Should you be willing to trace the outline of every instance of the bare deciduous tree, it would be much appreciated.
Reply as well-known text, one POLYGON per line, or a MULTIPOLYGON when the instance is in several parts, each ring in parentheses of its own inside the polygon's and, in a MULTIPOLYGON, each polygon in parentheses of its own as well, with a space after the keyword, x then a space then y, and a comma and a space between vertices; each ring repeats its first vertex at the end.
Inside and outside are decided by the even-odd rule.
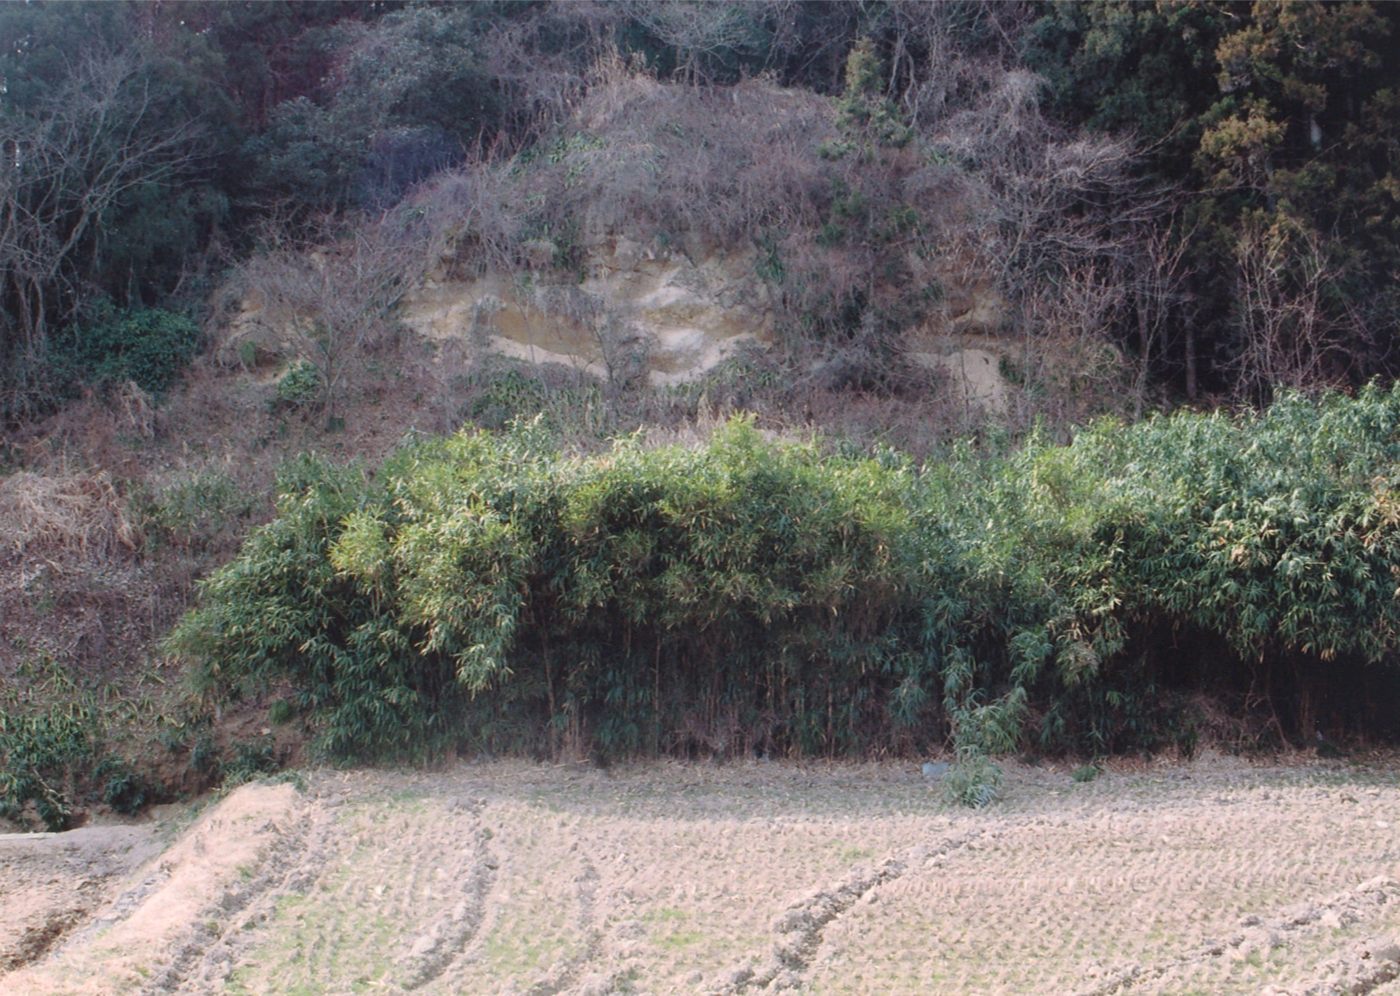
POLYGON ((102 219, 139 186, 173 184, 192 164, 193 127, 153 128, 154 99, 138 58, 131 54, 93 53, 81 57, 62 85, 37 107, 23 110, 0 105, 0 302, 0 353, 20 375, 3 378, 1 408, 12 411, 26 407, 26 397, 36 389, 36 372, 24 373, 45 348, 53 331, 73 319, 83 300, 85 275, 103 251, 102 219))
POLYGON ((1236 246, 1237 326, 1242 340, 1233 363, 1238 392, 1251 401, 1265 400, 1276 387, 1313 388, 1342 382, 1365 338, 1365 322, 1332 293, 1344 276, 1344 268, 1328 245, 1317 233, 1281 218, 1268 223, 1260 219, 1245 223, 1236 246))
POLYGON ((742 3, 714 3, 697 0, 628 0, 623 6, 628 17, 641 25, 660 41, 674 49, 678 59, 677 76, 680 81, 693 85, 711 83, 710 65, 738 53, 756 55, 763 41, 756 20, 764 13, 758 5, 742 3))
POLYGON ((579 0, 568 4, 546 4, 493 23, 481 46, 484 67, 510 99, 507 109, 517 141, 523 143, 538 137, 567 118, 589 87, 588 69, 615 51, 615 35, 626 14, 622 4, 579 0))
POLYGON ((939 121, 931 136, 981 193, 973 201, 980 209, 968 212, 949 232, 948 242, 971 269, 995 275, 1000 291, 1013 310, 1011 320, 1021 336, 1019 354, 1025 375, 1050 374, 1057 357, 1086 365, 1075 375, 1087 390, 1062 392, 1065 397, 1083 396, 1082 410, 1066 413, 1080 417, 1127 387, 1123 347, 1131 340, 1130 319, 1137 317, 1138 376, 1134 404, 1140 409, 1147 384, 1142 374, 1168 332, 1182 261, 1167 236, 1173 204, 1170 192, 1144 183, 1136 173, 1139 151, 1129 139, 1069 133, 1048 119, 1039 107, 1040 80, 1022 69, 988 69, 960 74, 975 85, 973 95, 939 121))
POLYGON ((372 220, 325 219, 309 235, 293 240, 273 229, 266 249, 252 257, 240 270, 237 286, 246 292, 256 291, 265 303, 257 320, 278 335, 293 335, 307 359, 315 364, 321 377, 322 403, 328 419, 334 419, 350 361, 392 325, 392 314, 400 299, 414 284, 429 261, 413 212, 393 212, 372 220))
MULTIPOLYGON (((1137 367, 1134 389, 1134 419, 1142 416, 1145 407, 1153 365, 1167 349, 1175 331, 1186 337, 1194 337, 1193 320, 1186 288, 1188 273, 1186 254, 1190 241, 1190 233, 1179 230, 1179 221, 1171 220, 1149 227, 1138 236, 1131 285, 1137 328, 1137 367)), ((1195 368, 1186 370, 1187 399, 1194 401, 1196 396, 1195 368)), ((1183 352, 1190 358, 1195 347, 1189 346, 1183 352)))

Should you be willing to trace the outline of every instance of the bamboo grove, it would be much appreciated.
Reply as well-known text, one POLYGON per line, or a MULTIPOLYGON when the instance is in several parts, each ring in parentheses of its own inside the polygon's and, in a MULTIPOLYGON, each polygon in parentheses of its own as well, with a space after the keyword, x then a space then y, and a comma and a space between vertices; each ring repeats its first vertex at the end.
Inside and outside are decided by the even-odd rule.
POLYGON ((727 423, 702 447, 646 447, 628 438, 599 456, 561 455, 541 420, 496 435, 477 431, 407 445, 374 474, 303 458, 283 472, 278 518, 251 536, 239 557, 204 583, 201 600, 171 638, 212 696, 271 695, 275 719, 308 721, 328 756, 350 759, 429 756, 458 748, 545 754, 874 755, 951 746, 969 760, 1012 749, 1093 754, 1172 747, 1189 753, 1208 718, 1203 700, 1233 702, 1237 735, 1295 741, 1329 733, 1394 736, 1400 636, 1400 390, 1365 389, 1356 396, 1284 397, 1258 415, 1180 413, 1128 426, 1106 420, 1062 445, 1039 439, 1000 457, 961 448, 921 467, 893 452, 851 457, 810 442, 769 439, 743 418, 727 423))

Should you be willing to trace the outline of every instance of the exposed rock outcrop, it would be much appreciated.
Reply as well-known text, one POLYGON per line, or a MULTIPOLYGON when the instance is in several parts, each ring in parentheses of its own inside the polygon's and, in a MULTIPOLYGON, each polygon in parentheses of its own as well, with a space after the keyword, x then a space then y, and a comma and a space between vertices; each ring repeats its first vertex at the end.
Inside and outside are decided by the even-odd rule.
POLYGON ((765 342, 773 325, 761 282, 757 279, 751 254, 738 252, 695 260, 620 237, 598 248, 582 281, 569 274, 551 271, 506 276, 494 273, 469 282, 436 276, 409 294, 401 306, 401 318, 408 327, 435 340, 461 338, 495 352, 531 362, 564 364, 608 380, 643 376, 655 387, 698 379, 745 343, 765 342))

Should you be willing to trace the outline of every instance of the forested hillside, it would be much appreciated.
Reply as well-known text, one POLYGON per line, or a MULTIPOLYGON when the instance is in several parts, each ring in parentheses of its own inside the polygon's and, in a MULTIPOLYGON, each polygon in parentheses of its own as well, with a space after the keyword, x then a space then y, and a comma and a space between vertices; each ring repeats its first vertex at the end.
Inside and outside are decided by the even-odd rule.
MULTIPOLYGON (((138 359, 146 349, 177 365, 199 337, 168 311, 199 323, 225 269, 266 247, 355 229, 448 173, 466 183, 504 167, 590 156, 614 175, 593 178, 591 210, 628 214, 639 199, 666 210, 654 225, 679 242, 700 234, 768 249, 775 274, 833 252, 845 258, 814 262, 842 276, 802 313, 833 336, 890 338, 939 292, 936 273, 911 273, 905 257, 949 257, 984 274, 1014 306, 1004 318, 1010 334, 1088 335, 1171 398, 1266 400, 1275 386, 1341 386, 1392 374, 1397 220, 1396 11, 1370 3, 774 3, 617 3, 19 4, 0 11, 3 144, 4 415, 11 421, 48 410, 81 384, 120 379, 136 368, 146 389, 164 388, 168 365, 138 359), (793 157, 820 155, 831 168, 772 161, 767 133, 799 112, 764 101, 772 87, 818 95, 830 108, 793 157), (626 133, 591 134, 575 109, 626 79, 651 79, 684 92, 627 107, 626 133), (629 138, 647 142, 662 173, 628 174, 629 138), (695 133, 690 120, 710 98, 736 124, 695 133), (698 160, 672 163, 657 141, 670 131, 698 160), (714 142, 728 142, 723 161, 705 159, 714 142)), ((566 232, 584 221, 551 191, 535 222, 568 265, 566 232)), ((457 240, 489 239, 492 219, 458 218, 457 240)))
POLYGON ((116 808, 275 765, 302 748, 341 758, 430 754, 460 748, 546 752, 959 752, 970 801, 991 791, 984 756, 1013 748, 1084 753, 1193 747, 1201 735, 1254 746, 1396 735, 1395 495, 1400 258, 1400 7, 1369 2, 796 2, 375 2, 24 3, 0 5, 0 688, 0 811, 62 824, 85 793, 116 808))

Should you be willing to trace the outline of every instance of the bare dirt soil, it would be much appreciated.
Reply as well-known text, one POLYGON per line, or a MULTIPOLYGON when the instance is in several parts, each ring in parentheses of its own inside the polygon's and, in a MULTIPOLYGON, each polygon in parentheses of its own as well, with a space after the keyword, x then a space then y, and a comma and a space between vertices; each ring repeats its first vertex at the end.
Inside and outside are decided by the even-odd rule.
POLYGON ((300 784, 247 785, 199 812, 147 824, 0 838, 0 993, 745 993, 786 990, 820 993, 1400 993, 1400 758, 1259 765, 1214 755, 1191 764, 1117 765, 1092 782, 1074 782, 1066 766, 1009 767, 1004 801, 982 812, 947 807, 916 765, 650 764, 602 770, 510 762, 465 764, 435 773, 308 771, 300 784))

